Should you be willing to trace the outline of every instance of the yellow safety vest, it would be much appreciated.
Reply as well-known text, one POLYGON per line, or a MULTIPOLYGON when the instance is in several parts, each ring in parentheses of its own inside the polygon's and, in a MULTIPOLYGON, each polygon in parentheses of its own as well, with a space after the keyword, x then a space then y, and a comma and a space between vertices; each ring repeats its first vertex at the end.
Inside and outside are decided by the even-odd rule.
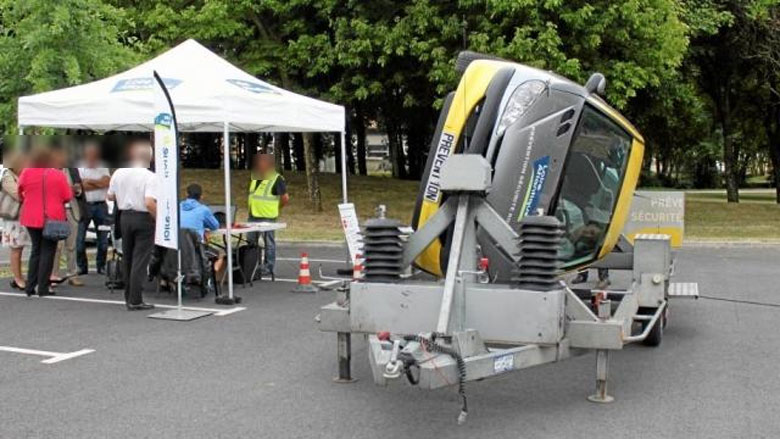
POLYGON ((279 217, 280 196, 272 194, 272 190, 280 175, 275 172, 268 178, 261 180, 251 180, 249 188, 249 197, 248 201, 250 214, 256 218, 262 218, 275 219, 279 217))

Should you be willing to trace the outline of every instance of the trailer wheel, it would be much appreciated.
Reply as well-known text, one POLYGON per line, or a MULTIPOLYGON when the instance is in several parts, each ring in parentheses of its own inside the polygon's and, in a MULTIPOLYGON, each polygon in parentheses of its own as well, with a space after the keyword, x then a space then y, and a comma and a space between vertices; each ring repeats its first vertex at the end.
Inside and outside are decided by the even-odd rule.
MULTIPOLYGON (((646 339, 641 342, 646 346, 655 347, 660 346, 663 336, 663 331, 665 324, 666 317, 663 313, 655 323, 653 328, 651 330, 646 339)), ((643 331, 645 328, 643 324, 643 331)))

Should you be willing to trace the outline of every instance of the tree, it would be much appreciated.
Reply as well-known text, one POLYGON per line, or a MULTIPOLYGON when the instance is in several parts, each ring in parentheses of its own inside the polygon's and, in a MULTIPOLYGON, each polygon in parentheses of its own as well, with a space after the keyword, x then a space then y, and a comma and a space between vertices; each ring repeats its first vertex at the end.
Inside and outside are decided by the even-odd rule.
POLYGON ((312 210, 319 212, 323 211, 320 187, 318 174, 319 170, 317 164, 317 159, 315 155, 315 134, 311 133, 304 133, 303 137, 305 161, 306 161, 306 172, 309 200, 312 210))
POLYGON ((772 165, 772 176, 776 191, 776 202, 780 204, 780 7, 777 2, 771 2, 766 9, 757 11, 763 15, 754 24, 750 37, 753 42, 749 56, 757 62, 760 93, 763 97, 761 106, 763 110, 763 124, 770 158, 772 165))
POLYGON ((756 74, 761 65, 756 58, 749 55, 753 52, 756 43, 751 30, 765 20, 769 10, 776 0, 712 0, 707 3, 724 18, 717 32, 693 39, 691 51, 692 56, 699 70, 698 81, 700 87, 710 100, 717 129, 721 137, 723 149, 724 176, 728 202, 739 202, 740 167, 739 162, 742 155, 740 146, 738 125, 746 123, 740 118, 751 118, 750 112, 743 107, 755 106, 756 74))
POLYGON ((123 33, 125 15, 122 10, 106 4, 100 0, 62 0, 55 2, 44 0, 0 0, 0 124, 5 132, 15 131, 17 98, 21 96, 79 84, 103 78, 119 71, 135 62, 137 57, 133 50, 136 41, 123 33))

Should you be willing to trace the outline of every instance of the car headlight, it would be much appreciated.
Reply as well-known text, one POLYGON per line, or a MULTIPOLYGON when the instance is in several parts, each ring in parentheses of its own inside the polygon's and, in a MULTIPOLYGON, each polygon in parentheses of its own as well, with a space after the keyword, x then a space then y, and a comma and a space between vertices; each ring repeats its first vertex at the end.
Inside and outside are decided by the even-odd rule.
POLYGON ((546 83, 538 80, 531 80, 522 84, 515 89, 510 98, 503 113, 497 129, 497 133, 500 137, 507 128, 518 120, 533 104, 537 98, 546 88, 546 83))

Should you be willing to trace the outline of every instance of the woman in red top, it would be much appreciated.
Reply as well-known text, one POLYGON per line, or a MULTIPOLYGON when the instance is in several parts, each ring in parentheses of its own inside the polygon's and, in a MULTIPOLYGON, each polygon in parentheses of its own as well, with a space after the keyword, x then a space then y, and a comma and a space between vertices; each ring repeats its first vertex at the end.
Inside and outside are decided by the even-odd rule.
POLYGON ((42 234, 45 219, 66 221, 65 204, 73 198, 72 191, 64 174, 58 169, 49 167, 51 162, 51 151, 45 147, 32 152, 31 166, 23 170, 19 178, 18 187, 21 204, 19 223, 27 228, 32 242, 32 248, 29 260, 27 281, 25 292, 30 297, 35 291, 36 285, 39 296, 53 295, 49 288, 51 274, 58 242, 44 238, 42 234))

